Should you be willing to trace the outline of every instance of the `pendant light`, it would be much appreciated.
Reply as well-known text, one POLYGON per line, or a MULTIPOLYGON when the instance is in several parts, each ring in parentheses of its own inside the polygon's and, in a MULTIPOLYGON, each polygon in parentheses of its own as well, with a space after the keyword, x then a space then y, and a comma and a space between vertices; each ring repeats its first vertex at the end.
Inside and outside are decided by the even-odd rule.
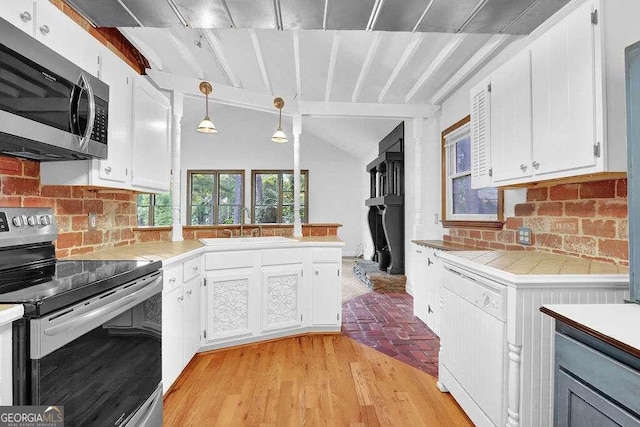
POLYGON ((278 97, 274 99, 274 105, 279 111, 279 120, 278 127, 276 131, 273 135, 271 139, 273 142, 280 143, 286 143, 288 140, 285 133, 282 130, 281 123, 282 109, 284 105, 284 100, 278 97))
POLYGON ((209 117, 208 108, 208 96, 213 90, 212 86, 208 81, 204 81, 199 84, 199 89, 205 96, 206 108, 206 112, 205 116, 197 128, 197 131, 203 133, 217 133, 217 129, 209 117))

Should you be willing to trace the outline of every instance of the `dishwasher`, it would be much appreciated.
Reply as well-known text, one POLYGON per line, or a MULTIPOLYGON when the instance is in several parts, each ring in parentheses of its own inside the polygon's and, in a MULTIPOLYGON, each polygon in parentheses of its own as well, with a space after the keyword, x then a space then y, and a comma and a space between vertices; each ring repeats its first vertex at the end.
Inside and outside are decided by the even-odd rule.
POLYGON ((450 393, 477 426, 507 425, 507 396, 504 390, 505 379, 507 374, 506 306, 507 287, 474 274, 447 266, 445 266, 442 294, 442 317, 440 331, 439 375, 438 386, 441 391, 450 393))

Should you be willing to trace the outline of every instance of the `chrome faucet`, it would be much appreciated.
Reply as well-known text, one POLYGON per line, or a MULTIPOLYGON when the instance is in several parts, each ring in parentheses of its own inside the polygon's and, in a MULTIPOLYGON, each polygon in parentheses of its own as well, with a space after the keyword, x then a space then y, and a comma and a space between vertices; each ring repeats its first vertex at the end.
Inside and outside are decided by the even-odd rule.
POLYGON ((233 237, 233 231, 229 229, 223 229, 222 232, 226 232, 229 233, 229 237, 233 237))
POLYGON ((245 213, 248 219, 251 220, 249 208, 245 207, 241 209, 241 214, 240 233, 240 237, 244 236, 244 231, 245 217, 245 213))

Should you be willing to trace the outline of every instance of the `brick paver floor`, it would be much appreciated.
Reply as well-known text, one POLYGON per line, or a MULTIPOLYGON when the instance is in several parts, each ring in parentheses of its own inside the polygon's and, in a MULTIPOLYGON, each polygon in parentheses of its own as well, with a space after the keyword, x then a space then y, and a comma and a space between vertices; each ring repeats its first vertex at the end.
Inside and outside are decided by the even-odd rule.
POLYGON ((413 297, 405 292, 382 292, 378 291, 365 294, 343 302, 342 308, 343 312, 342 333, 363 344, 376 349, 394 358, 417 368, 435 377, 438 375, 438 362, 439 338, 419 319, 413 315, 413 297))

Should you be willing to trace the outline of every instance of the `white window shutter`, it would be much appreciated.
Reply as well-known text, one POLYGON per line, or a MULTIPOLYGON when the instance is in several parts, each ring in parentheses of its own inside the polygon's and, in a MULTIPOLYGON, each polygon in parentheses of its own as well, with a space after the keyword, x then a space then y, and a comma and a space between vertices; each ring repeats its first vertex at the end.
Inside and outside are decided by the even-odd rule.
POLYGON ((471 187, 475 189, 492 186, 492 181, 490 171, 491 166, 490 157, 490 104, 489 81, 485 81, 471 89, 471 116, 470 120, 471 140, 471 187))

